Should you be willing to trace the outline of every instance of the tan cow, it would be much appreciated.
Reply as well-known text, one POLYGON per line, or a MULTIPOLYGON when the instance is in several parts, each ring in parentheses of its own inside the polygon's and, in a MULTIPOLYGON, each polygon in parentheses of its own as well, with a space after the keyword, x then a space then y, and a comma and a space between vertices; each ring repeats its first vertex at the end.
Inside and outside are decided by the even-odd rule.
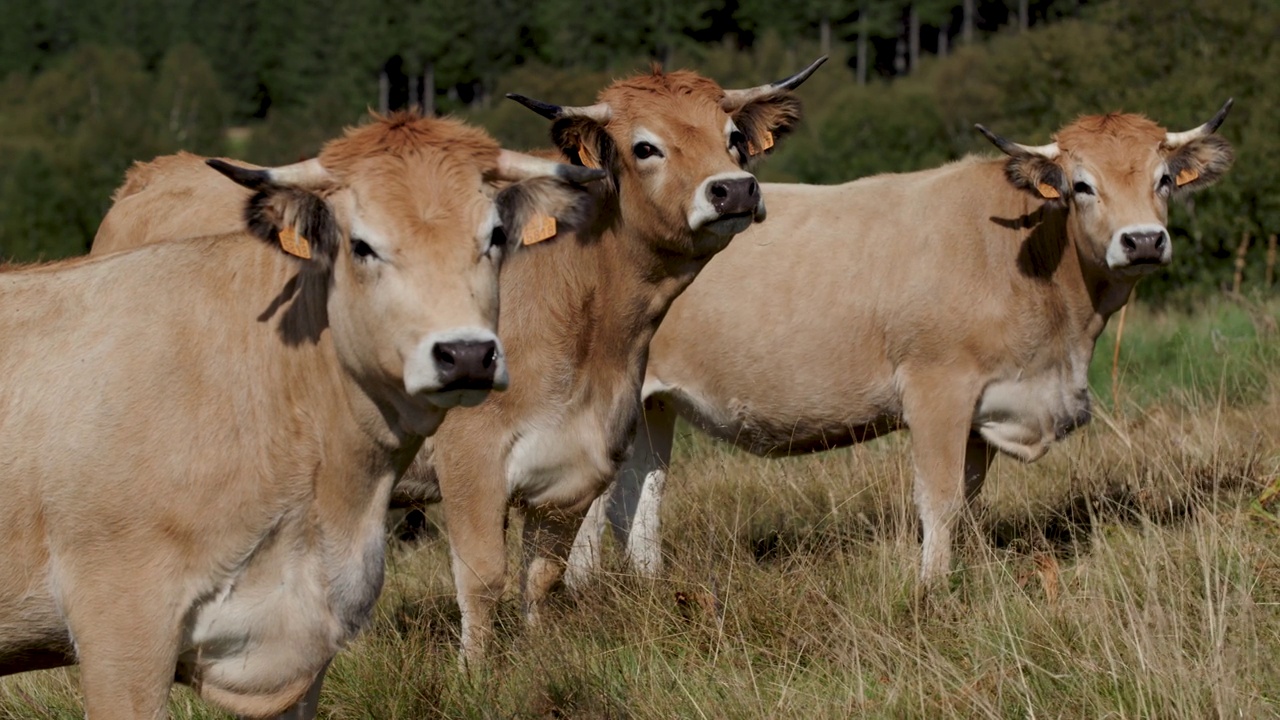
POLYGON ((821 64, 820 60, 794 77, 763 87, 726 91, 710 80, 688 71, 642 75, 613 83, 588 107, 561 107, 515 97, 552 120, 552 138, 570 160, 604 166, 609 178, 591 189, 597 196, 596 212, 586 228, 547 246, 533 246, 506 266, 501 281, 503 312, 500 330, 515 388, 445 421, 432 445, 434 455, 420 458, 407 478, 416 478, 418 497, 430 497, 437 478, 442 493, 462 619, 462 651, 468 661, 482 657, 492 632, 493 614, 506 579, 505 524, 509 502, 524 509, 524 604, 528 620, 536 622, 539 606, 561 574, 582 515, 618 469, 641 411, 639 394, 649 341, 672 301, 735 235, 765 215, 756 179, 745 171, 752 148, 763 148, 798 122, 799 103, 790 92, 821 64))
POLYGON ((155 244, 126 253, 0 271, 0 619, 0 674, 79 663, 87 715, 91 719, 163 717, 170 684, 178 677, 219 707, 255 718, 287 710, 310 717, 326 663, 366 623, 383 582, 384 516, 392 486, 450 407, 474 403, 505 382, 501 348, 495 333, 503 228, 516 234, 532 213, 575 214, 584 193, 561 178, 582 179, 601 174, 503 151, 485 133, 458 123, 400 117, 359 128, 326 146, 320 162, 257 171, 211 160, 220 171, 253 190, 238 211, 253 231, 155 244), (499 193, 492 184, 515 182, 499 193))
POLYGON ((652 342, 644 387, 646 423, 637 436, 635 453, 608 497, 597 502, 575 543, 568 581, 581 584, 598 563, 600 534, 610 520, 635 569, 648 576, 661 571, 659 510, 677 415, 714 437, 763 456, 782 456, 842 447, 908 426, 912 432, 915 498, 924 529, 922 579, 933 582, 949 569, 952 529, 966 499, 978 493, 996 449, 1029 463, 1090 417, 1087 371, 1094 345, 1109 316, 1125 304, 1137 279, 1171 263, 1172 245, 1165 227, 1168 199, 1214 183, 1233 161, 1230 145, 1214 133, 1231 105, 1229 101, 1208 124, 1186 133, 1169 133, 1142 116, 1115 114, 1082 118, 1059 131, 1053 144, 1026 148, 983 131, 1009 158, 969 158, 929 171, 867 178, 839 186, 765 185, 772 220, 745 233, 675 302, 652 342))

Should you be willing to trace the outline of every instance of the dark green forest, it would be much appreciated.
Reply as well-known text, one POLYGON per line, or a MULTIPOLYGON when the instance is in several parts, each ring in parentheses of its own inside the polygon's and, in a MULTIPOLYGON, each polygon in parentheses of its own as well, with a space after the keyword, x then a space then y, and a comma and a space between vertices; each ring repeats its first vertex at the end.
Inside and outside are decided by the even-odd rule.
POLYGON ((513 91, 557 103, 585 103, 610 79, 658 64, 696 69, 728 86, 754 85, 790 74, 824 52, 833 59, 801 89, 807 120, 759 171, 766 180, 834 183, 871 174, 931 167, 971 152, 994 152, 972 128, 976 121, 1020 142, 1042 144, 1055 129, 1081 114, 1118 110, 1144 113, 1172 129, 1185 130, 1206 120, 1230 96, 1237 102, 1221 132, 1237 147, 1238 163, 1223 182, 1172 211, 1176 263, 1164 276, 1143 284, 1149 299, 1188 297, 1230 284, 1236 250, 1248 236, 1244 287, 1263 290, 1268 238, 1280 225, 1280 0, 1039 0, 795 0, 782 4, 763 0, 468 0, 218 0, 0 0, 0 258, 23 261, 84 253, 129 164, 181 149, 274 165, 312 156, 323 142, 372 111, 418 107, 427 112, 456 114, 486 127, 511 148, 545 145, 547 123, 502 96, 513 91))

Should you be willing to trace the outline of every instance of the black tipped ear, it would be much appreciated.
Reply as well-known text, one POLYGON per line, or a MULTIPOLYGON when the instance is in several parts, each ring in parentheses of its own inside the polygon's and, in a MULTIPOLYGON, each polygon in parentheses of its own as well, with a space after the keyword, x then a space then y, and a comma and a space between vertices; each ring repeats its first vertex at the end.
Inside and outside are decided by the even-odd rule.
POLYGON ((1064 203, 1071 192, 1065 173, 1057 163, 1041 156, 1025 154, 1008 158, 1005 167, 1006 177, 1012 185, 1040 199, 1053 203, 1064 203))
POLYGON ((246 168, 215 158, 205 159, 206 164, 237 183, 250 189, 259 190, 271 184, 271 177, 267 170, 246 168))
POLYGON ((773 96, 754 100, 747 103, 732 114, 735 125, 747 137, 748 157, 744 159, 749 162, 771 152, 776 143, 789 134, 797 127, 803 113, 801 101, 791 93, 780 93, 773 96))
POLYGON ((245 212, 247 224, 251 233, 281 251, 305 261, 310 270, 326 273, 330 270, 342 241, 341 233, 331 209, 325 200, 305 190, 269 185, 251 197, 247 202, 245 212))
POLYGON ((1195 192, 1214 183, 1224 175, 1234 162, 1234 152, 1230 143, 1220 136, 1215 134, 1205 136, 1189 142, 1177 149, 1167 160, 1170 175, 1174 177, 1176 189, 1179 194, 1195 192))
POLYGON ((571 116, 558 119, 552 124, 551 133, 552 141, 571 162, 587 171, 580 174, 581 180, 573 179, 573 181, 583 183, 602 178, 601 184, 609 193, 616 192, 617 160, 617 148, 601 123, 594 119, 582 116, 571 116), (591 170, 603 171, 603 175, 594 174, 591 170))

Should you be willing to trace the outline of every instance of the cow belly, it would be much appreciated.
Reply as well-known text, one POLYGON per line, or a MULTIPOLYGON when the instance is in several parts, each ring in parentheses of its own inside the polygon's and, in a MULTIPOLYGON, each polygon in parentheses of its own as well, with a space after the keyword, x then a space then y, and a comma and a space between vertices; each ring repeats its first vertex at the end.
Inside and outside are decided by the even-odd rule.
POLYGON ((994 447, 1025 462, 1035 461, 1044 455, 1052 443, 1089 421, 1091 415, 1089 394, 1082 377, 1069 380, 1058 374, 1041 377, 998 381, 988 385, 980 400, 974 426, 985 440, 994 447))
POLYGON ((272 714, 261 708, 286 707, 300 698, 322 667, 368 621, 383 581, 384 541, 379 523, 349 558, 276 538, 272 546, 255 554, 251 561, 192 611, 187 648, 180 662, 180 672, 208 699, 241 714, 272 714))

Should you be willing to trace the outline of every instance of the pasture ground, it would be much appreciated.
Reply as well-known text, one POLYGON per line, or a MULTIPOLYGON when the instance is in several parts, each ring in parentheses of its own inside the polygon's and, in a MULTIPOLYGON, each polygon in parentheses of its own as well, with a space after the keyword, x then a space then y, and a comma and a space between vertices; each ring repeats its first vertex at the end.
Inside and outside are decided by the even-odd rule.
MULTIPOLYGON (((586 591, 562 597, 540 629, 523 628, 513 582, 503 609, 495 658, 485 670, 464 675, 455 663, 458 623, 446 543, 439 530, 415 546, 395 549, 374 624, 333 664, 322 701, 322 718, 710 718, 1266 717, 1280 714, 1280 501, 1270 497, 1280 480, 1280 306, 1218 301, 1190 315, 1132 311, 1127 320, 1118 395, 1109 387, 1115 320, 1094 357, 1095 421, 1032 466, 1000 457, 963 535, 949 589, 922 605, 914 601, 919 532, 910 495, 905 432, 856 448, 789 460, 761 461, 687 432, 680 438, 664 511, 668 573, 655 582, 632 577, 611 547, 606 576, 586 591)), ((0 718, 79 718, 81 713, 74 669, 0 679, 0 718)), ((175 718, 220 718, 185 689, 175 689, 170 709, 175 718)), ((516 567, 518 520, 513 515, 511 563, 516 567)))

